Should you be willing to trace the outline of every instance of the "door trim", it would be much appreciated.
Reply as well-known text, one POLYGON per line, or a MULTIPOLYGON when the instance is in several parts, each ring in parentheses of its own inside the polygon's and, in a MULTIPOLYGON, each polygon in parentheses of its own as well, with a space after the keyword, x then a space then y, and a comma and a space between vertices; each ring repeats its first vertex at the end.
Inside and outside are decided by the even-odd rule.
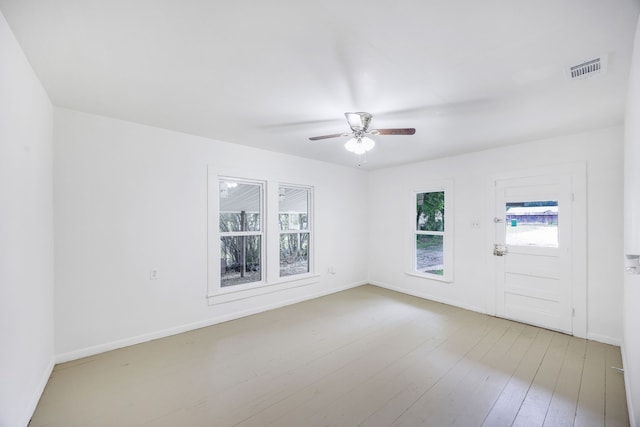
POLYGON ((572 250, 571 262, 572 277, 571 281, 572 305, 574 310, 573 325, 573 335, 582 338, 587 338, 588 301, 587 272, 587 167, 586 161, 558 164, 504 171, 491 176, 488 183, 488 206, 486 242, 487 265, 490 270, 488 276, 491 280, 488 287, 487 300, 487 313, 496 316, 496 282, 497 278, 493 258, 494 231, 493 222, 496 197, 495 192, 495 184, 497 180, 508 179, 526 178, 554 174, 564 174, 570 177, 571 191, 573 195, 571 244, 572 250))

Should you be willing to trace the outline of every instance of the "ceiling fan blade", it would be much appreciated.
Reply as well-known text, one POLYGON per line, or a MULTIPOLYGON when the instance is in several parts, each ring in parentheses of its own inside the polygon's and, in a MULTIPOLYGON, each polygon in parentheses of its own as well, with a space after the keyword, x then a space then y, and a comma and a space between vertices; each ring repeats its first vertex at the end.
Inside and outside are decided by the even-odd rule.
POLYGON ((312 141, 314 141, 332 138, 351 135, 350 134, 340 133, 336 134, 327 135, 311 137, 309 139, 312 141))
POLYGON ((415 128, 393 128, 391 129, 380 129, 372 130, 371 132, 372 134, 387 135, 414 135, 416 131, 415 128))

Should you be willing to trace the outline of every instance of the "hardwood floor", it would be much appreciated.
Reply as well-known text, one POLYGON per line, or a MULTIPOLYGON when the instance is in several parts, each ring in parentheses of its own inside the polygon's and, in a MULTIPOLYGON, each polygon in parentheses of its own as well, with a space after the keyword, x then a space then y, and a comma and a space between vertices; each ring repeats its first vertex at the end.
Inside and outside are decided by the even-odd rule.
POLYGON ((56 366, 29 426, 422 426, 628 426, 623 375, 610 366, 621 366, 619 348, 468 311, 369 286, 362 287, 242 319, 94 356, 56 366))

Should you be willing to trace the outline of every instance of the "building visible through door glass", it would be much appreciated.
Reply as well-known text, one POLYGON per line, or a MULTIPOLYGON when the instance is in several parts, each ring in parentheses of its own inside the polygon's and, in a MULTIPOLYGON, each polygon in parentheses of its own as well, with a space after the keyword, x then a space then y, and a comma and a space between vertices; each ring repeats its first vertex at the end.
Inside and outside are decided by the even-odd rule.
POLYGON ((506 244, 516 246, 558 247, 558 200, 554 201, 536 201, 510 202, 506 203, 505 210, 506 244))

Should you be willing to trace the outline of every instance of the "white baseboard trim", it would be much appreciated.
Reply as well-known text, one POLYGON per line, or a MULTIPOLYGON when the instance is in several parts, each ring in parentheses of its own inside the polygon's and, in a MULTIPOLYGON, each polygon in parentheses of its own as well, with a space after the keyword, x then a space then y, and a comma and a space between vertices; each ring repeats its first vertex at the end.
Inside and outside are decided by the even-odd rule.
POLYGON ((281 301, 274 303, 204 320, 136 336, 63 353, 56 355, 55 360, 56 363, 62 363, 102 353, 120 348, 126 347, 198 329, 256 314, 328 295, 360 286, 369 283, 366 281, 360 281, 345 285, 336 287, 302 296, 281 301))
POLYGON ((623 365, 622 368, 624 369, 625 387, 626 396, 629 416, 630 426, 633 427, 637 427, 635 416, 634 405, 632 398, 630 386, 630 381, 626 374, 627 372, 627 368, 630 366, 627 362, 626 352, 623 344, 621 347, 621 353, 623 365))
POLYGON ((483 314, 487 314, 485 308, 477 306, 462 303, 444 298, 434 296, 424 292, 418 292, 395 286, 386 284, 381 282, 373 281, 369 281, 370 284, 383 288, 413 296, 433 301, 468 310, 476 312, 483 314))
MULTIPOLYGON (((484 314, 488 314, 484 308, 472 305, 466 304, 440 297, 434 296, 424 292, 419 292, 375 281, 369 281, 370 284, 383 288, 429 300, 442 303, 464 309, 484 314)), ((622 342, 619 338, 615 338, 605 335, 594 333, 587 333, 587 339, 603 343, 620 347, 622 342)))
POLYGON ((599 342, 603 343, 620 347, 621 345, 621 341, 619 338, 615 338, 608 336, 595 333, 592 333, 588 332, 587 335, 587 339, 590 340, 599 342))
POLYGON ((53 369, 55 365, 55 360, 52 355, 49 362, 42 373, 41 377, 32 396, 24 410, 24 414, 21 425, 26 426, 28 425, 33 415, 50 377, 52 373, 53 369))

